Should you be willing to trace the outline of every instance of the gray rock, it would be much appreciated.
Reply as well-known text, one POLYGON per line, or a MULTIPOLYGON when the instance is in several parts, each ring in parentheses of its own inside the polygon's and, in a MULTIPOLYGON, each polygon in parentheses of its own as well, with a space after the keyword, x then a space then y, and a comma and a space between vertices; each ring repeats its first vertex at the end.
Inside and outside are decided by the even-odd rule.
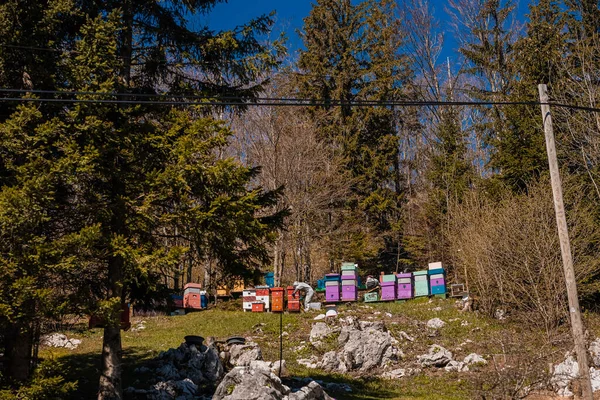
POLYGON ((444 367, 445 371, 451 372, 449 371, 465 372, 469 371, 469 367, 463 362, 455 361, 456 360, 452 360, 444 367))
POLYGON ((311 356, 311 358, 309 359, 298 359, 295 361, 299 364, 312 369, 318 368, 319 362, 318 358, 315 356, 311 356))
POLYGON ((44 335, 40 337, 40 344, 43 346, 54 347, 58 347, 65 348, 71 350, 75 349, 81 344, 81 340, 77 339, 69 339, 66 335, 59 333, 51 333, 53 334, 44 335))
POLYGON ((260 348, 257 343, 252 342, 248 342, 244 345, 238 344, 234 344, 229 347, 230 356, 229 361, 232 366, 248 366, 253 361, 258 360, 262 360, 262 353, 260 348))
POLYGON ((321 320, 326 318, 326 314, 320 314, 318 315, 314 318, 312 319, 317 320, 321 320))
POLYGON ((309 385, 302 387, 299 391, 289 394, 288 400, 333 400, 323 389, 317 382, 313 381, 308 384, 309 385))
POLYGON ((344 365, 341 361, 338 355, 335 351, 329 351, 323 355, 322 360, 317 364, 317 368, 320 368, 326 371, 336 371, 342 368, 346 372, 347 370, 344 365))
POLYGON ((333 332, 331 328, 324 322, 318 322, 313 324, 310 334, 309 340, 313 345, 317 346, 321 345, 321 340, 329 335, 333 332))
POLYGON ((280 379, 270 371, 261 368, 241 367, 235 367, 225 376, 217 388, 212 400, 278 400, 282 399, 289 394, 289 388, 281 383, 280 379))
POLYGON ((419 364, 423 367, 429 367, 433 366, 439 368, 444 367, 451 361, 453 356, 450 351, 438 345, 432 345, 430 348, 428 353, 418 357, 419 364))
POLYGON ((338 338, 338 343, 343 346, 338 355, 338 358, 341 362, 339 368, 340 372, 357 370, 363 372, 369 372, 377 368, 380 368, 396 361, 404 355, 396 346, 399 342, 388 332, 383 322, 369 322, 361 321, 360 323, 343 327, 338 338))
POLYGON ((397 379, 403 377, 405 377, 407 374, 406 370, 402 368, 398 368, 393 370, 385 372, 382 376, 383 378, 390 379, 397 379))
POLYGON ((468 365, 479 364, 487 364, 487 361, 481 356, 475 353, 472 353, 467 356, 463 359, 464 364, 468 365))
POLYGON ((427 323, 427 327, 433 329, 439 329, 445 326, 445 322, 438 318, 432 318, 434 319, 430 319, 427 323))
POLYGON ((573 395, 569 387, 572 380, 579 375, 579 367, 577 362, 572 355, 568 355, 565 361, 555 366, 553 372, 551 379, 551 383, 554 389, 559 396, 568 397, 573 395))
POLYGON ((596 367, 600 367, 600 338, 596 338, 593 342, 591 342, 588 349, 592 360, 592 365, 596 367))

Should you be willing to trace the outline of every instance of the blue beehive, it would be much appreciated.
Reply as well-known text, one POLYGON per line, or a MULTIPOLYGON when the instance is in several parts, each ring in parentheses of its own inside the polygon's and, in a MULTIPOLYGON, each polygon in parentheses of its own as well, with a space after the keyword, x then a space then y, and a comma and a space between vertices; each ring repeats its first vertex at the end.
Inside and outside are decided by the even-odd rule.
POLYGON ((274 273, 272 272, 267 272, 265 275, 265 284, 269 287, 274 287, 274 273))
POLYGON ((430 269, 428 272, 428 276, 430 285, 430 293, 433 295, 445 295, 446 293, 445 274, 445 270, 442 268, 438 268, 434 269, 430 269))

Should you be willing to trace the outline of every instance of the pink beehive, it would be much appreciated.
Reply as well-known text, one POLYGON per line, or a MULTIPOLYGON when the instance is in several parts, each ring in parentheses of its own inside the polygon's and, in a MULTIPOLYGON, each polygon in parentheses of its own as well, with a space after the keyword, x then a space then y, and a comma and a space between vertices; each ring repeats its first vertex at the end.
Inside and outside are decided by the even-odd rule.
POLYGON ((412 278, 412 273, 402 273, 397 275, 397 299, 409 299, 413 297, 413 292, 412 287, 413 289, 412 278))

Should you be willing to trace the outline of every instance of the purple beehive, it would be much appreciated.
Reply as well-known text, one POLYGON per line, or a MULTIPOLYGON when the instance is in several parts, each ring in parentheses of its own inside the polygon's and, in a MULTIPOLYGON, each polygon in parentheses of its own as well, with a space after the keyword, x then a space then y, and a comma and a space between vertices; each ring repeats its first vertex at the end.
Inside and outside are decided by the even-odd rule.
POLYGON ((357 299, 357 293, 358 295, 357 287, 353 285, 346 285, 342 286, 342 300, 345 301, 356 301, 357 299))
POLYGON ((340 301, 340 287, 336 285, 334 286, 326 286, 326 302, 336 302, 340 301))
POLYGON ((384 301, 395 300, 396 298, 396 283, 394 282, 381 282, 381 300, 384 301))
POLYGON ((409 299, 413 297, 412 284, 412 273, 402 273, 397 275, 397 299, 409 299))

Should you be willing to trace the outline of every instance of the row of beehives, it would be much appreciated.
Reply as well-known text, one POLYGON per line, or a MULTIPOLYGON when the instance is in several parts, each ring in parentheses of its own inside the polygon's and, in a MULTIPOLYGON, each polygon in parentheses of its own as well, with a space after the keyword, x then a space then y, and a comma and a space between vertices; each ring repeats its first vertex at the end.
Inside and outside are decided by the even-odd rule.
POLYGON ((298 293, 294 294, 294 289, 291 285, 286 288, 281 287, 257 286, 254 288, 248 288, 243 290, 243 311, 262 312, 268 311, 277 312, 281 312, 285 311, 300 312, 300 299, 298 293), (287 301, 283 300, 287 297, 287 301))
MULTIPOLYGON (((381 301, 405 300, 417 297, 433 295, 446 296, 445 271, 440 263, 429 263, 429 269, 411 273, 391 274, 381 274, 380 279, 380 289, 374 289, 364 294, 364 302, 381 301)), ((343 263, 341 274, 326 274, 325 281, 326 302, 345 302, 358 300, 358 272, 356 264, 343 263)))

